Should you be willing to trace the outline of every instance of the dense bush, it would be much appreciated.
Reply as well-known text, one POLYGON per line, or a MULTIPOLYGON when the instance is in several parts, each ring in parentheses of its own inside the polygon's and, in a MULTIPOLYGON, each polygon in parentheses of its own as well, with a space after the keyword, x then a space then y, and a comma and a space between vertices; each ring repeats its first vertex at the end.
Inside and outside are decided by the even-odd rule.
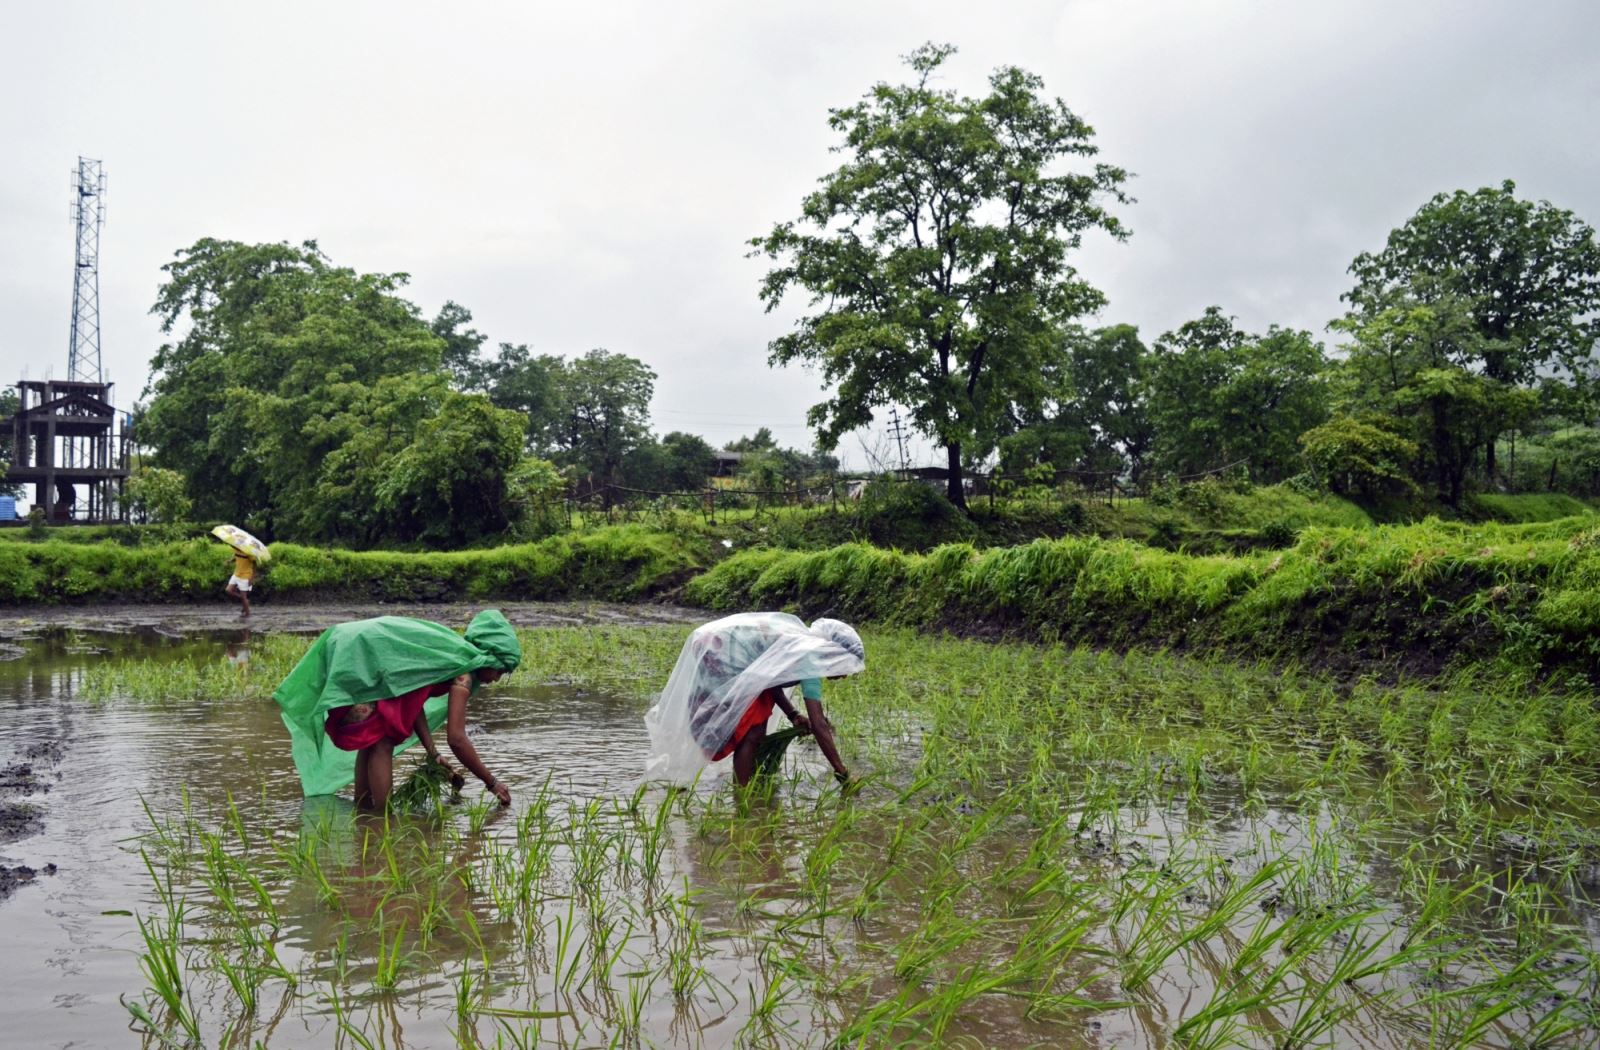
POLYGON ((975 530, 968 516, 932 487, 924 484, 889 481, 877 481, 868 485, 856 505, 854 517, 858 535, 878 546, 923 551, 939 544, 972 539, 975 530))
POLYGON ((1305 459, 1334 492, 1341 495, 1358 495, 1369 500, 1396 495, 1415 495, 1418 490, 1408 471, 1418 455, 1418 445, 1396 432, 1392 422, 1383 419, 1363 420, 1339 415, 1326 423, 1308 430, 1299 437, 1305 459))

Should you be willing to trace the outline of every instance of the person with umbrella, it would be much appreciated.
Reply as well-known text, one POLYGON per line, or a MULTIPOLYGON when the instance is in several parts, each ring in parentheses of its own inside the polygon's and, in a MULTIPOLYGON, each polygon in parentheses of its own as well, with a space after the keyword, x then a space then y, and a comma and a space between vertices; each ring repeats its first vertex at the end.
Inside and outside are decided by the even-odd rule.
POLYGON ((241 618, 248 618, 251 614, 249 595, 252 589, 258 561, 264 564, 270 557, 266 545, 244 530, 233 525, 218 525, 211 531, 214 536, 231 547, 234 554, 233 572, 228 581, 225 592, 231 598, 238 600, 242 605, 241 618))

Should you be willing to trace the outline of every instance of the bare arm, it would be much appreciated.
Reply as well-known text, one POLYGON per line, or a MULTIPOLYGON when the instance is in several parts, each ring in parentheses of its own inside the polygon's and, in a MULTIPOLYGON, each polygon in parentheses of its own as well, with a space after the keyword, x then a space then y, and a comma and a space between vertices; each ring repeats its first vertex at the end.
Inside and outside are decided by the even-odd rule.
POLYGON ((471 692, 471 675, 461 675, 453 681, 449 693, 447 723, 447 743, 455 756, 467 770, 483 782, 503 805, 509 805, 511 795, 507 786, 498 782, 479 757, 466 731, 466 705, 471 692))
POLYGON ((441 757, 432 736, 425 711, 420 711, 414 727, 414 731, 427 752, 427 760, 440 766, 448 775, 452 789, 458 792, 464 785, 464 777, 457 769, 441 757))
POLYGON ((420 710, 413 728, 419 740, 424 747, 429 760, 436 762, 440 761, 439 753, 432 737, 425 711, 420 710))
POLYGON ((833 735, 833 728, 824 713, 821 701, 807 698, 805 702, 810 727, 819 747, 835 772, 836 777, 843 781, 849 779, 849 772, 840 758, 833 735))
POLYGON ((811 727, 809 719, 805 716, 799 714, 786 695, 784 689, 780 687, 777 694, 777 705, 792 724, 804 732, 809 732, 811 727))

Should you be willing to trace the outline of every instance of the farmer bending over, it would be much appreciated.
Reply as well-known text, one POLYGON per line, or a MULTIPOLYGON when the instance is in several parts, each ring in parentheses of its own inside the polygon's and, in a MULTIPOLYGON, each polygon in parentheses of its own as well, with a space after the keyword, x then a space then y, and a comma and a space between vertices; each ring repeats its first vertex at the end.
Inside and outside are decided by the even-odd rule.
POLYGON ((430 761, 441 762, 431 732, 446 723, 446 737, 453 754, 504 805, 510 804, 511 792, 484 765, 465 730, 467 702, 480 684, 494 682, 517 667, 522 654, 514 630, 499 611, 485 610, 473 618, 463 637, 444 625, 423 620, 389 616, 340 624, 323 632, 274 694, 290 733, 294 759, 306 796, 332 794, 354 781, 356 805, 368 810, 384 807, 393 788, 393 755, 421 740, 430 761))
POLYGON ((812 734, 841 784, 850 776, 838 753, 831 726, 822 709, 821 679, 851 675, 864 669, 864 646, 855 630, 839 620, 819 619, 808 628, 800 619, 785 613, 745 613, 726 617, 697 628, 687 640, 658 703, 645 716, 652 743, 646 777, 690 784, 706 764, 732 755, 735 781, 742 786, 751 780, 770 715, 776 706, 796 726, 812 734), (783 690, 799 684, 807 713, 800 716, 783 690))

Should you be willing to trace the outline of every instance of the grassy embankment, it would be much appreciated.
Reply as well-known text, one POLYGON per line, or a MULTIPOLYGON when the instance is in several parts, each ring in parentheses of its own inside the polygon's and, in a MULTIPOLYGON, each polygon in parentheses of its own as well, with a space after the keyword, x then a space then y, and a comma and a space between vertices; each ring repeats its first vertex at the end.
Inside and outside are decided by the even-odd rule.
MULTIPOLYGON (((710 560, 709 545, 702 540, 633 524, 553 536, 540 542, 480 550, 417 553, 320 549, 285 543, 273 544, 271 565, 257 580, 263 599, 422 601, 516 597, 533 600, 580 598, 623 600, 643 598, 680 584, 710 560)), ((0 603, 14 604, 93 600, 179 601, 217 598, 232 569, 231 553, 212 539, 196 539, 145 546, 126 546, 113 542, 0 543, 0 603)))
POLYGON ((1431 521, 1413 526, 1305 529, 1293 548, 1234 556, 1194 556, 1094 538, 1043 540, 1017 547, 980 551, 969 545, 946 545, 924 556, 853 544, 819 552, 760 550, 735 554, 689 582, 686 600, 720 610, 777 607, 860 620, 1127 647, 1219 647, 1245 655, 1432 673, 1446 667, 1493 659, 1528 668, 1590 667, 1600 651, 1600 540, 1592 516, 1528 525, 1477 525, 1431 521))
MULTIPOLYGON (((794 512, 710 526, 669 512, 654 526, 641 522, 573 531, 531 544, 443 553, 352 552, 279 544, 260 586, 263 600, 681 599, 717 610, 780 608, 874 622, 1124 647, 1222 647, 1233 652, 1338 666, 1431 673, 1451 664, 1503 658, 1526 668, 1587 667, 1600 651, 1600 551, 1593 514, 1519 525, 1429 521, 1409 526, 1372 526, 1353 505, 1276 488, 1237 493, 1220 486, 1193 486, 1168 503, 1119 503, 1117 527, 1080 521, 1081 533, 1008 546, 989 546, 982 536, 911 553, 860 542, 822 546, 857 523, 892 522, 899 534, 927 541, 947 530, 948 505, 932 503, 932 522, 907 515, 926 500, 875 518, 855 510, 794 512), (1243 521, 1239 531, 1285 533, 1284 548, 1201 555, 1101 535, 1138 532, 1139 521, 1168 522, 1177 507, 1192 515, 1243 521), (1307 518, 1305 525, 1276 527, 1293 513, 1307 518)), ((215 598, 229 570, 227 550, 208 539, 161 544, 0 542, 0 602, 13 604, 112 599, 175 601, 215 598)), ((1582 506, 1546 497, 1484 497, 1504 516, 1538 516, 1582 506)), ((1026 534, 1028 508, 1012 506, 1005 527, 1026 534)), ((999 528, 983 511, 961 529, 999 528)), ((1104 505, 1069 514, 1111 513, 1104 505)))

